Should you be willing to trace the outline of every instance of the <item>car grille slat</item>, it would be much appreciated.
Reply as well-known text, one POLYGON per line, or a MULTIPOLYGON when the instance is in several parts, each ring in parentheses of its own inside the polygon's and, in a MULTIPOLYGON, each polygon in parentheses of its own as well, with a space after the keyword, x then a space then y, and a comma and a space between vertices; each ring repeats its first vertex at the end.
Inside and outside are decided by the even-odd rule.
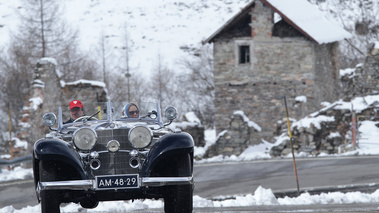
POLYGON ((98 170, 92 170, 93 176, 105 175, 128 174, 134 174, 138 173, 138 169, 130 167, 129 162, 130 158, 129 151, 133 149, 131 145, 128 140, 128 133, 129 129, 112 129, 108 130, 100 130, 96 132, 98 137, 97 142, 93 149, 93 151, 99 152, 99 156, 98 158, 102 164, 98 170), (120 144, 120 150, 115 153, 108 152, 106 146, 110 140, 117 140, 120 144))

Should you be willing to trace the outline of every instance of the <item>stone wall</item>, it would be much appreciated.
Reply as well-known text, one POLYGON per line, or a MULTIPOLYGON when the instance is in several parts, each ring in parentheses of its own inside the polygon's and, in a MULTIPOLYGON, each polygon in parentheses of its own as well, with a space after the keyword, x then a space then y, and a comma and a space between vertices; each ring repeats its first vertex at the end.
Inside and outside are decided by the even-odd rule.
MULTIPOLYGON (((343 110, 336 108, 337 104, 327 109, 319 111, 318 115, 307 116, 305 125, 301 120, 292 127, 293 148, 298 152, 302 152, 311 155, 318 155, 321 153, 330 154, 339 153, 341 145, 348 143, 351 138, 347 138, 351 130, 352 113, 348 110, 343 110)), ((290 139, 288 138, 281 143, 270 150, 270 154, 275 157, 280 156, 285 156, 291 153, 290 139)), ((282 126, 283 132, 288 132, 287 125, 284 121, 282 126)))
POLYGON ((234 155, 238 156, 247 148, 252 145, 261 144, 261 139, 258 133, 261 131, 261 128, 256 124, 248 119, 242 111, 236 111, 231 118, 230 122, 228 126, 224 131, 219 134, 215 144, 209 147, 203 157, 208 158, 220 155, 229 156, 234 155))

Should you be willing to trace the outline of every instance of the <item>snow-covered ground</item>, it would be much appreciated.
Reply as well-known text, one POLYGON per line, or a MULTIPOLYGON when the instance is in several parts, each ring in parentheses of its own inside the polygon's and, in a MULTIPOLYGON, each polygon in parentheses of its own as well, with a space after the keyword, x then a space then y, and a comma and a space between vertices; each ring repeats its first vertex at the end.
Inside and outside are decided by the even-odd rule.
MULTIPOLYGON (((221 201, 214 201, 202 198, 196 195, 194 197, 194 207, 236 207, 243 206, 266 205, 304 205, 317 204, 321 205, 330 204, 366 203, 379 203, 379 190, 371 194, 369 194, 358 192, 342 193, 338 192, 330 193, 323 193, 319 195, 311 195, 307 193, 302 194, 298 197, 294 198, 290 198, 286 197, 277 199, 272 192, 271 189, 265 189, 259 186, 253 194, 244 195, 240 196, 236 196, 232 199, 228 199, 221 201)), ((101 202, 97 208, 93 209, 85 209, 85 210, 76 204, 70 204, 61 208, 61 212, 126 212, 136 210, 150 209, 163 208, 163 201, 159 200, 147 200, 143 201, 139 200, 135 200, 134 202, 129 201, 125 202, 123 201, 101 202)), ((12 206, 8 206, 0 209, 0 213, 31 213, 40 212, 40 205, 35 206, 29 206, 19 210, 15 209, 12 206)))

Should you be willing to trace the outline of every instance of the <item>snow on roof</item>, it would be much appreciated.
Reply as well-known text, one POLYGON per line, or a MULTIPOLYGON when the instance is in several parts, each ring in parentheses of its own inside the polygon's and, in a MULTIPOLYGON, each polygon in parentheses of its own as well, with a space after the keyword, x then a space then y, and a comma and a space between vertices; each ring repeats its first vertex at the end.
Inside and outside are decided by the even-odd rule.
POLYGON ((45 58, 41 58, 38 62, 40 64, 52 63, 53 64, 56 66, 57 66, 57 62, 55 58, 47 57, 43 57, 45 58))
MULTIPOLYGON (((327 20, 320 10, 314 5, 313 5, 306 0, 259 0, 263 3, 268 6, 282 17, 286 22, 312 40, 320 44, 334 42, 353 37, 350 33, 345 30, 335 22, 327 20)), ((241 18, 241 16, 248 14, 247 12, 256 0, 251 2, 238 13, 229 20, 219 29, 202 43, 209 43, 225 29, 232 25, 236 24, 241 18)))
POLYGON ((87 84, 89 84, 93 86, 96 86, 105 88, 106 86, 104 82, 89 80, 82 79, 72 82, 65 83, 61 82, 61 84, 62 86, 69 85, 87 84))
POLYGON ((320 10, 314 5, 313 5, 306 0, 260 0, 265 4, 269 6, 276 12, 280 14, 285 21, 304 33, 319 44, 334 42, 352 37, 352 35, 337 24, 337 23, 327 20, 320 10))
POLYGON ((38 79, 35 79, 32 84, 33 87, 39 87, 44 88, 45 87, 45 83, 38 79))

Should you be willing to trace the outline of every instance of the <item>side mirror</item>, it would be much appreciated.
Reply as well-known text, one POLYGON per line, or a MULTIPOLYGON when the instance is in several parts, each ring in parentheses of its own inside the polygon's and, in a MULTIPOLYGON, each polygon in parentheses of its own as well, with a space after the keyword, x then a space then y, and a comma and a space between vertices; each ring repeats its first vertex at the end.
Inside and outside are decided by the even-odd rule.
POLYGON ((155 110, 151 111, 153 112, 149 112, 149 114, 148 114, 151 119, 156 119, 157 117, 157 111, 155 110))
POLYGON ((43 122, 46 126, 51 127, 57 122, 57 118, 55 114, 50 112, 49 112, 45 114, 44 113, 42 120, 43 118, 43 122))

